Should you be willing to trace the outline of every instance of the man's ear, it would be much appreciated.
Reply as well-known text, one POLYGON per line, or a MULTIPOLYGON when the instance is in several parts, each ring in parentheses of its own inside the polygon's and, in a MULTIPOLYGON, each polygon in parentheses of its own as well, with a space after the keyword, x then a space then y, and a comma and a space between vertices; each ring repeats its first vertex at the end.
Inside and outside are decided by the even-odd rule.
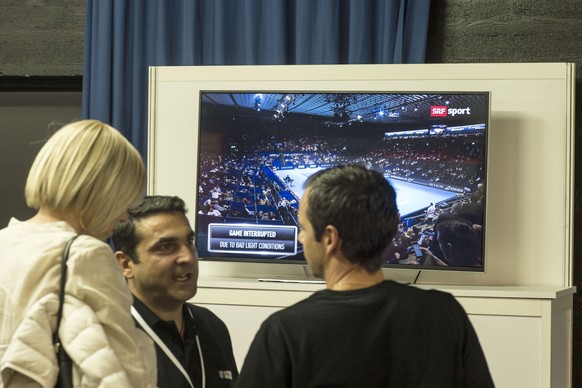
POLYGON ((336 227, 332 225, 327 225, 322 236, 322 242, 324 242, 324 245, 327 252, 328 253, 336 252, 340 247, 341 245, 341 239, 338 231, 336 227))
POLYGON ((122 251, 116 251, 114 254, 122 271, 123 276, 127 279, 129 279, 133 278, 133 261, 122 251))
POLYGON ((453 244, 447 243, 443 247, 445 251, 443 253, 447 255, 447 257, 453 255, 454 253, 454 249, 452 245, 453 244))

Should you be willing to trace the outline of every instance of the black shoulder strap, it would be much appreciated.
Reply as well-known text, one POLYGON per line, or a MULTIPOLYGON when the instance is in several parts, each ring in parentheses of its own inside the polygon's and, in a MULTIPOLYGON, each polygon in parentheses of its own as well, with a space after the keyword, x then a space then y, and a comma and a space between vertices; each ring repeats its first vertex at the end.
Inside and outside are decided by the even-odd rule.
POLYGON ((57 320, 56 327, 55 331, 53 335, 53 343, 58 337, 58 331, 60 326, 62 315, 64 302, 65 288, 66 281, 67 277, 67 262, 71 245, 78 236, 78 234, 69 240, 66 245, 63 252, 62 256, 61 267, 60 286, 58 296, 59 294, 59 305, 57 313, 57 320))

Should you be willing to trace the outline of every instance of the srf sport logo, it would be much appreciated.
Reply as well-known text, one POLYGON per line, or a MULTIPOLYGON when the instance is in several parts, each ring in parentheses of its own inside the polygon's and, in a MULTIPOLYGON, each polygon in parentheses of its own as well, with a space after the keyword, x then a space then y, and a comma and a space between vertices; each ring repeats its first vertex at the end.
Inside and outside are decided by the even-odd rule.
POLYGON ((448 115, 452 116, 459 115, 470 115, 471 113, 469 107, 465 108, 450 108, 446 106, 431 106, 430 113, 430 117, 447 117, 448 115))

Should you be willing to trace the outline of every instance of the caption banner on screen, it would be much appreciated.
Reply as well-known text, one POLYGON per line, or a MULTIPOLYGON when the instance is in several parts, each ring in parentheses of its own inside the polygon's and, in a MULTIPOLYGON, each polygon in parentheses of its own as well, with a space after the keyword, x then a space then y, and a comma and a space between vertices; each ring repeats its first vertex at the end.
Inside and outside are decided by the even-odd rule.
POLYGON ((213 252, 246 253, 261 254, 276 254, 293 255, 297 253, 297 226, 278 226, 238 224, 216 224, 210 223, 208 230, 208 251, 213 252))

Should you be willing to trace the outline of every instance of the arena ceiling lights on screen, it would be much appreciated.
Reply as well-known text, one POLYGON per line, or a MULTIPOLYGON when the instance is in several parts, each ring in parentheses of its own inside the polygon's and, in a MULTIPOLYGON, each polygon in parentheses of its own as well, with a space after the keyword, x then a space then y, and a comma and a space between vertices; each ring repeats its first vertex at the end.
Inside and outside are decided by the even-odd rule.
POLYGON ((260 117, 267 119, 274 119, 316 117, 326 121, 331 125, 342 125, 357 122, 384 122, 388 121, 396 123, 418 122, 419 119, 430 119, 431 107, 451 107, 451 113, 462 113, 466 106, 473 106, 478 102, 472 94, 457 95, 448 95, 440 93, 430 94, 390 93, 285 93, 216 93, 208 92, 203 95, 203 102, 219 106, 228 106, 261 113, 260 117))

